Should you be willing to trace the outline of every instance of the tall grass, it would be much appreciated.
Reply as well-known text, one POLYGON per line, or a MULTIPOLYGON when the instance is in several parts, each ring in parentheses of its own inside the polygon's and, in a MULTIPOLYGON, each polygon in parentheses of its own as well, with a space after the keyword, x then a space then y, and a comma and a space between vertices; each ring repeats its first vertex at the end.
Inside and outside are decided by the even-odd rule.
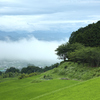
POLYGON ((96 77, 99 77, 100 75, 100 67, 88 67, 87 63, 86 65, 85 63, 83 67, 83 64, 81 64, 70 62, 66 62, 62 63, 58 68, 53 69, 53 73, 52 71, 53 75, 54 73, 59 75, 62 76, 67 77, 71 79, 86 80, 96 77))

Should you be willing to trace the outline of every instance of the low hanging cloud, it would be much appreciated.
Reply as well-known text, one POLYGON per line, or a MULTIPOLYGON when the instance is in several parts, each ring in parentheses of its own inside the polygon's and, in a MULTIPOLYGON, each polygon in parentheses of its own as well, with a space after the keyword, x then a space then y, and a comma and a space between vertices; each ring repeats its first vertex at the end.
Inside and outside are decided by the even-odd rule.
POLYGON ((57 59, 57 55, 55 53, 55 49, 60 45, 63 43, 67 42, 69 40, 67 39, 64 41, 50 41, 52 42, 48 41, 41 41, 36 39, 36 38, 33 37, 29 39, 24 39, 17 41, 0 41, 0 60, 12 60, 10 61, 18 60, 22 61, 33 62, 37 61, 38 62, 40 61, 46 63, 48 62, 52 64, 60 61, 57 59))

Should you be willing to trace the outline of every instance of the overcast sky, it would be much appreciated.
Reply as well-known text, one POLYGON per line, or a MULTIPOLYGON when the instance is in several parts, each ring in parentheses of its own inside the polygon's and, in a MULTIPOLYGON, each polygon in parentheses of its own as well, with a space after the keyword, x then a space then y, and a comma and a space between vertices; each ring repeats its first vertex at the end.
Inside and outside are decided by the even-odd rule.
POLYGON ((11 31, 22 30, 31 32, 37 30, 59 30, 66 31, 70 29, 73 31, 81 27, 97 21, 100 19, 100 0, 0 0, 0 30, 7 31, 11 31))

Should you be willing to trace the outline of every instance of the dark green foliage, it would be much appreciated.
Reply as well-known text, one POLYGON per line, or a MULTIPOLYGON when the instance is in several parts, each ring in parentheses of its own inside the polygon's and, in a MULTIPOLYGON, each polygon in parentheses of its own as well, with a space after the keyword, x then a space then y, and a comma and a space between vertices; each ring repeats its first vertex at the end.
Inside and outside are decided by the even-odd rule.
POLYGON ((35 76, 40 74, 36 72, 33 73, 27 74, 24 73, 19 76, 18 79, 21 79, 30 77, 35 76))
POLYGON ((28 73, 28 74, 36 72, 42 72, 42 69, 38 67, 33 65, 29 65, 28 67, 24 68, 22 68, 21 73, 28 73))
POLYGON ((28 74, 36 72, 44 72, 50 70, 54 68, 57 68, 59 65, 59 63, 57 63, 50 66, 47 66, 43 68, 38 67, 33 65, 31 65, 25 68, 22 68, 21 73, 27 73, 28 74))
POLYGON ((81 64, 82 62, 84 67, 84 63, 88 63, 90 67, 91 66, 100 66, 100 21, 99 21, 96 23, 90 24, 84 28, 81 28, 75 32, 72 33, 70 37, 69 42, 61 45, 54 51, 58 52, 56 54, 61 58, 59 59, 64 59, 64 61, 65 61, 67 57, 68 61, 78 62, 76 63, 81 64))
POLYGON ((89 24, 89 25, 83 28, 81 28, 75 32, 72 33, 69 40, 69 43, 73 44, 73 43, 77 42, 82 44, 86 46, 96 47, 100 46, 100 21, 98 21, 98 22, 94 24, 93 22, 93 24, 89 24))
POLYGON ((100 49, 98 48, 86 47, 81 49, 75 50, 75 51, 70 53, 69 56, 69 57, 72 61, 80 63, 78 62, 80 62, 84 64, 84 63, 88 63, 89 65, 90 66, 94 66, 92 67, 96 66, 99 66, 100 64, 100 49))
POLYGON ((43 68, 43 71, 47 71, 53 69, 53 68, 57 68, 59 65, 59 63, 57 63, 50 66, 47 66, 43 68))
POLYGON ((20 70, 13 67, 11 67, 7 69, 5 73, 12 72, 13 73, 18 72, 19 74, 20 70))
POLYGON ((53 79, 51 75, 44 75, 43 78, 47 80, 53 79))
POLYGON ((37 72, 32 73, 28 74, 29 77, 34 76, 40 74, 37 72))
POLYGON ((10 76, 9 75, 5 73, 3 73, 2 76, 2 78, 6 78, 10 76))
MULTIPOLYGON (((84 65, 84 63, 88 63, 90 67, 91 66, 100 66, 100 47, 86 47, 79 43, 75 43, 71 44, 67 43, 66 46, 66 51, 64 46, 64 49, 65 55, 68 59, 68 61, 71 61, 79 63, 77 64, 83 63, 83 67, 84 65)), ((56 52, 57 50, 57 55, 60 56, 58 54, 59 52, 62 53, 63 56, 63 52, 59 51, 59 49, 58 48, 60 47, 61 48, 60 46, 57 48, 56 52)), ((62 48, 63 49, 63 46, 62 48)))
POLYGON ((16 73, 8 72, 6 73, 2 73, 1 77, 3 78, 16 77, 20 75, 20 73, 14 72, 16 73))
POLYGON ((58 52, 56 53, 59 57, 59 59, 64 59, 64 62, 66 60, 67 56, 67 51, 66 53, 67 49, 67 44, 63 44, 61 45, 54 51, 58 52))
POLYGON ((13 67, 11 67, 7 69, 6 72, 2 73, 2 72, 0 72, 0 76, 1 78, 16 77, 19 76, 19 79, 26 78, 26 77, 31 77, 31 76, 37 75, 40 73, 53 69, 53 68, 57 68, 59 66, 59 63, 56 63, 50 66, 47 66, 43 68, 37 67, 38 66, 30 65, 27 67, 26 68, 22 68, 20 72, 19 69, 17 69, 13 67), (21 75, 20 74, 21 74, 21 75), (20 75, 20 76, 19 75, 20 75))
POLYGON ((83 45, 79 43, 75 43, 71 44, 69 43, 65 43, 67 44, 63 44, 58 47, 55 51, 58 52, 56 54, 61 58, 59 59, 64 59, 65 62, 66 58, 69 58, 69 56, 68 56, 70 52, 74 52, 75 50, 85 47, 83 45))
POLYGON ((18 79, 21 79, 29 77, 28 74, 26 74, 24 73, 20 75, 18 79))
POLYGON ((4 78, 15 77, 19 76, 20 72, 20 70, 13 67, 8 68, 5 72, 2 73, 1 77, 4 78))
POLYGON ((66 69, 68 66, 63 67, 66 69))
POLYGON ((2 75, 2 72, 0 70, 0 75, 2 75))

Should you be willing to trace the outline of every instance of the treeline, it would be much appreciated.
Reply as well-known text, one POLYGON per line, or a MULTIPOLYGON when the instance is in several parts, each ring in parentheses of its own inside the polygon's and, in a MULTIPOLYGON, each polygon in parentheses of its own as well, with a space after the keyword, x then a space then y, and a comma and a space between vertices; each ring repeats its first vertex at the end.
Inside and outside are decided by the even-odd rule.
POLYGON ((14 77, 19 76, 19 80, 20 79, 27 77, 28 77, 39 74, 40 73, 50 70, 59 66, 59 63, 57 63, 50 66, 47 66, 43 68, 38 67, 34 65, 30 65, 25 68, 25 67, 20 70, 14 67, 12 67, 8 68, 5 72, 1 72, 0 70, 0 76, 1 78, 14 77))
POLYGON ((64 59, 65 62, 66 59, 74 62, 83 63, 84 66, 84 63, 88 63, 88 65, 93 67, 100 66, 100 21, 98 21, 98 22, 94 24, 94 23, 89 25, 84 28, 81 28, 77 31, 72 33, 70 37, 68 42, 59 46, 55 51, 57 52, 56 54, 58 55, 60 59, 64 59))
POLYGON ((59 63, 57 63, 50 66, 47 66, 43 68, 38 67, 33 65, 29 65, 28 67, 24 68, 21 69, 21 73, 27 73, 28 74, 36 72, 44 72, 52 69, 59 66, 59 63))

